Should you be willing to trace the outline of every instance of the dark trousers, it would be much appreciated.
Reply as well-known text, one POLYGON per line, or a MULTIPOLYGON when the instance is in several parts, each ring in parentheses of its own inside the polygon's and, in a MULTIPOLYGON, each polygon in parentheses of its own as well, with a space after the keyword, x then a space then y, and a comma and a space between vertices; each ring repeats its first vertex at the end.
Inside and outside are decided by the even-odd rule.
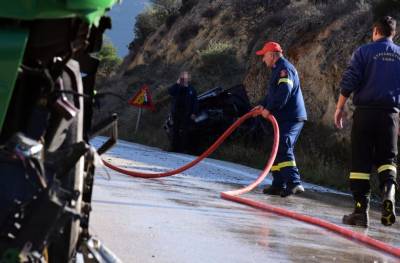
POLYGON ((279 122, 280 136, 278 152, 272 169, 272 173, 273 179, 272 186, 279 188, 291 187, 294 185, 301 183, 300 175, 295 161, 294 150, 295 145, 302 129, 304 125, 304 121, 298 121, 296 122, 279 122))
POLYGON ((360 198, 369 197, 370 193, 370 176, 373 165, 377 168, 381 189, 384 184, 388 182, 396 183, 396 179, 397 169, 396 165, 397 155, 398 126, 399 118, 398 112, 388 109, 364 108, 357 108, 354 112, 353 119, 353 123, 351 135, 352 157, 352 161, 350 177, 350 188, 354 195, 355 199, 360 198))
POLYGON ((188 135, 190 127, 190 119, 185 116, 173 116, 173 131, 171 145, 171 150, 177 152, 184 152, 187 150, 188 144, 188 135))

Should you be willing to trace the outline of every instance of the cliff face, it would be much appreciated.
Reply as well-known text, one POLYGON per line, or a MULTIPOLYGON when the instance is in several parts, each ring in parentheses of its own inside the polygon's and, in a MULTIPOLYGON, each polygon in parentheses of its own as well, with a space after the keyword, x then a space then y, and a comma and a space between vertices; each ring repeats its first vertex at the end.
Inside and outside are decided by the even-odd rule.
MULTIPOLYGON (((303 136, 303 141, 309 142, 306 147, 311 147, 315 156, 322 156, 323 152, 334 145, 325 143, 331 139, 337 144, 343 145, 341 138, 348 138, 349 124, 346 132, 338 133, 333 129, 333 117, 336 101, 339 91, 338 86, 342 73, 351 57, 352 52, 360 45, 370 40, 373 15, 372 8, 373 0, 339 0, 335 1, 323 0, 211 0, 197 1, 191 9, 180 16, 172 24, 162 26, 139 47, 135 47, 126 58, 117 78, 105 85, 102 89, 121 93, 127 99, 133 93, 132 86, 139 87, 141 83, 149 83, 156 94, 156 100, 163 101, 167 98, 166 87, 175 81, 180 70, 189 69, 193 74, 194 86, 201 91, 217 85, 226 88, 234 84, 243 83, 251 101, 255 104, 264 97, 269 76, 269 72, 254 52, 261 48, 265 41, 275 41, 280 43, 284 50, 284 54, 296 67, 299 73, 304 97, 309 116, 309 123, 303 136), (223 60, 207 66, 201 55, 211 44, 220 43, 228 44, 232 47, 233 59, 227 64, 223 60), (221 67, 213 71, 208 70, 221 62, 221 67), (325 147, 314 146, 319 143, 325 147), (314 137, 320 137, 319 141, 314 137)), ((122 134, 133 129, 135 117, 134 110, 129 106, 122 105, 119 99, 104 100, 106 111, 117 111, 122 115, 122 134)), ((161 109, 168 103, 160 103, 161 109)), ((157 126, 162 130, 162 123, 157 126)))
MULTIPOLYGON (((201 62, 199 51, 206 49, 210 42, 232 43, 239 68, 234 77, 221 75, 212 84, 226 86, 243 82, 253 103, 264 97, 268 73, 259 57, 255 56, 255 51, 260 48, 265 41, 272 40, 281 43, 285 51, 285 55, 297 68, 300 75, 304 95, 311 121, 331 125, 333 112, 341 74, 355 48, 369 39, 372 17, 370 4, 364 1, 312 1, 308 0, 266 1, 250 1, 217 0, 213 1, 200 1, 188 12, 176 20, 169 28, 165 25, 147 39, 142 46, 129 54, 120 73, 117 83, 133 84, 137 81, 157 83, 154 88, 161 88, 174 81, 179 70, 185 68, 192 70, 195 80, 201 62), (134 77, 138 69, 148 69, 153 68, 151 76, 145 74, 140 80, 134 77)), ((199 85, 205 89, 207 84, 200 81, 199 85)))

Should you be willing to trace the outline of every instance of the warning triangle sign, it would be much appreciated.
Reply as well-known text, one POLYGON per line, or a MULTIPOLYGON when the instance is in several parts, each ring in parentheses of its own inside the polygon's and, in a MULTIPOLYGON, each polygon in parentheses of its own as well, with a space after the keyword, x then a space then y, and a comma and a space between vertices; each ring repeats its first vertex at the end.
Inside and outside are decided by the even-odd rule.
POLYGON ((153 111, 155 110, 155 108, 153 104, 150 92, 150 90, 147 84, 144 84, 134 96, 129 100, 129 104, 141 108, 145 108, 149 109, 153 111))

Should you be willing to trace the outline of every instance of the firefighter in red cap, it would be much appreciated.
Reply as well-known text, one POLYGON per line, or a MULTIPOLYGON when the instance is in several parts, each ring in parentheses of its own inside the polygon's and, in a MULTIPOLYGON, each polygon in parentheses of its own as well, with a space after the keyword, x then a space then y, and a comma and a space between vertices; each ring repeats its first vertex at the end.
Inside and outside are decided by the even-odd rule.
POLYGON ((264 109, 263 114, 266 118, 270 113, 274 115, 279 125, 280 133, 280 138, 278 152, 272 170, 273 181, 271 186, 267 186, 263 192, 272 195, 279 195, 283 197, 304 192, 304 187, 302 186, 299 171, 296 165, 294 150, 295 144, 306 120, 307 120, 307 115, 300 85, 299 77, 296 69, 283 55, 283 51, 280 45, 274 42, 267 42, 262 49, 256 52, 257 55, 262 56, 262 60, 268 68, 272 68, 272 74, 268 84, 267 95, 262 105, 256 106, 255 109, 264 109))
POLYGON ((396 164, 398 151, 397 146, 400 103, 400 47, 392 42, 396 31, 396 22, 392 17, 386 16, 375 22, 373 27, 372 42, 362 46, 355 51, 348 67, 344 72, 340 85, 341 93, 336 108, 334 119, 337 128, 343 128, 342 124, 345 104, 349 96, 353 93, 353 102, 355 106, 351 136, 352 159, 350 175, 350 188, 353 194, 354 204, 354 212, 344 216, 343 223, 356 226, 368 227, 369 223, 370 176, 373 165, 376 166, 380 183, 380 188, 382 192, 382 212, 381 221, 383 225, 390 226, 395 222, 395 198, 397 169, 396 164))

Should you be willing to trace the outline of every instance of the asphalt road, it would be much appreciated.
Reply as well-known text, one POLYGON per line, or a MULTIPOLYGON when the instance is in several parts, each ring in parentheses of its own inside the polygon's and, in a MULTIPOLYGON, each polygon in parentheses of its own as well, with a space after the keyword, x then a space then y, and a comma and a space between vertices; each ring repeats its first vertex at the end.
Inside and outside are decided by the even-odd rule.
MULTIPOLYGON (((239 165, 209 159, 194 168, 176 176, 151 180, 133 178, 103 169, 97 171, 93 200, 93 210, 91 220, 91 233, 98 237, 116 254, 125 262, 157 262, 161 263, 212 262, 398 262, 394 258, 317 227, 220 199, 219 192, 238 188, 247 184, 257 177, 260 171, 239 165)), ((266 196, 261 193, 261 187, 244 196, 312 216, 318 217, 340 225, 342 215, 351 211, 349 196, 316 186, 306 184, 306 194, 286 198, 266 196)), ((106 159, 125 168, 146 171, 157 171, 175 168, 191 160, 191 156, 163 152, 158 149, 124 142, 120 142, 106 157, 106 159)), ((400 246, 399 224, 389 227, 381 226, 378 211, 371 211, 371 227, 367 230, 360 228, 352 228, 395 246, 400 246)))

